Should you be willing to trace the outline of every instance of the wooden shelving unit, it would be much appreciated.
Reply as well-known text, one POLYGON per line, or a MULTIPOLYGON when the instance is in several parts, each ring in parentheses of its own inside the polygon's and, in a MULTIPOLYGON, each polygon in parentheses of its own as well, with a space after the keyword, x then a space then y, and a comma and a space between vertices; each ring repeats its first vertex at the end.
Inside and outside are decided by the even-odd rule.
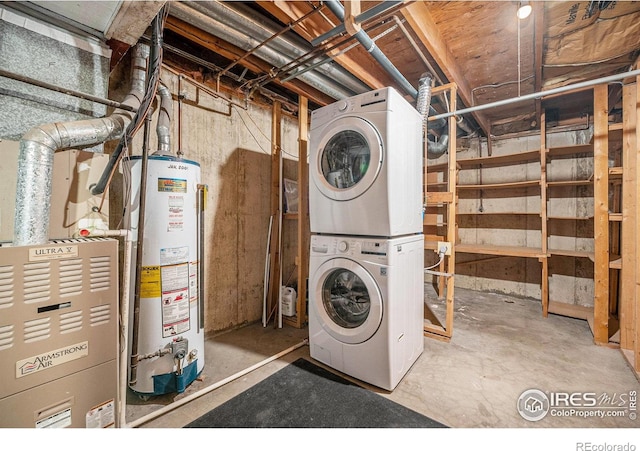
MULTIPOLYGON (((457 194, 456 187, 458 166, 456 160, 456 134, 457 128, 455 118, 451 117, 448 124, 449 142, 448 162, 429 166, 426 143, 424 150, 424 168, 423 180, 425 211, 424 229, 425 237, 425 250, 432 251, 437 251, 439 241, 449 242, 451 246, 451 254, 444 258, 437 269, 440 274, 438 278, 438 296, 445 299, 445 316, 444 321, 436 315, 425 304, 424 334, 429 337, 449 342, 453 333, 454 295, 454 276, 456 249, 455 237, 456 233, 456 214, 457 194), (443 180, 439 181, 437 177, 438 172, 442 173, 443 180), (442 216, 442 220, 437 219, 442 216)), ((436 87, 432 89, 432 96, 436 96, 442 93, 448 93, 449 111, 456 111, 457 87, 454 83, 436 87)))
POLYGON ((308 133, 308 100, 304 97, 300 97, 298 115, 299 136, 298 159, 298 213, 283 213, 282 208, 281 182, 282 174, 281 131, 281 106, 279 102, 274 102, 272 117, 272 162, 271 166, 272 176, 271 206, 272 214, 272 226, 270 239, 269 290, 267 298, 267 322, 275 317, 274 323, 278 327, 280 288, 282 281, 282 239, 283 221, 297 221, 297 245, 295 261, 298 285, 295 316, 282 316, 282 323, 297 328, 301 328, 307 323, 306 300, 306 281, 308 277, 310 228, 309 224, 308 191, 307 137, 308 133))

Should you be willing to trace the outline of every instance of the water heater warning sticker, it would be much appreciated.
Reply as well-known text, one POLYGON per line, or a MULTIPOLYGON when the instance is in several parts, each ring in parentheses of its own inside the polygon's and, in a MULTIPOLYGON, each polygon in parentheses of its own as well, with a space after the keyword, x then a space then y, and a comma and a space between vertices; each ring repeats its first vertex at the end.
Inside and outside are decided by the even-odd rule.
POLYGON ((147 267, 142 267, 140 275, 140 298, 157 298, 161 296, 161 285, 160 266, 149 266, 147 267))
POLYGON ((163 337, 164 338, 179 334, 188 331, 190 327, 189 275, 189 263, 161 267, 162 293, 162 315, 163 337))
POLYGON ((158 178, 158 191, 162 192, 187 193, 187 181, 183 179, 163 178, 158 178))

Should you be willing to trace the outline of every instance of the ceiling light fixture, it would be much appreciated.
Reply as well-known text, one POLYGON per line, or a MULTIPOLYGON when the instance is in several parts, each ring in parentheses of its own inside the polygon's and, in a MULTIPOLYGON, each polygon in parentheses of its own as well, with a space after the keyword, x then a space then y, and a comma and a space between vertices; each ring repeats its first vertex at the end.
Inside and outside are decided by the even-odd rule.
POLYGON ((528 1, 522 1, 519 3, 519 7, 517 11, 517 15, 518 19, 522 20, 527 18, 530 15, 532 11, 532 7, 528 1))

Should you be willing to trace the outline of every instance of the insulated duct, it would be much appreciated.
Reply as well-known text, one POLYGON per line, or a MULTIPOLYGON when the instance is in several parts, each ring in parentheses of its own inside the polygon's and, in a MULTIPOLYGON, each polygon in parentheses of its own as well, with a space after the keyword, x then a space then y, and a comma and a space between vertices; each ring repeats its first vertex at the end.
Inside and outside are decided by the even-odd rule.
POLYGON ((160 103, 156 131, 158 142, 158 149, 157 154, 171 154, 170 131, 171 118, 172 100, 171 92, 169 90, 163 83, 159 83, 158 88, 158 93, 160 97, 160 103))
POLYGON ((423 118, 423 139, 427 146, 427 158, 438 158, 447 151, 449 138, 447 128, 447 120, 437 120, 433 125, 429 123, 428 118, 430 112, 434 111, 430 104, 431 100, 431 93, 433 78, 432 74, 428 73, 421 74, 419 82, 419 88, 416 108, 423 118), (434 128, 442 130, 438 141, 429 139, 429 135, 428 131, 430 125, 434 128))
MULTIPOLYGON (((422 90, 422 96, 409 82, 378 47, 365 31, 361 29, 354 36, 360 43, 392 78, 409 94, 418 101, 417 109, 423 116, 424 131, 423 135, 428 144, 427 151, 428 156, 435 159, 446 151, 448 146, 447 121, 442 120, 432 121, 427 124, 427 117, 431 114, 437 114, 437 111, 430 105, 432 76, 431 74, 423 74, 419 82, 419 86, 422 90), (439 141, 427 140, 427 129, 441 129, 440 137, 439 141)), ((327 0, 326 3, 329 8, 340 20, 344 22, 345 16, 344 8, 338 0, 327 0)))
MULTIPOLYGON (((50 218, 50 202, 52 190, 52 178, 54 153, 59 150, 88 147, 122 137, 128 125, 134 117, 134 113, 123 109, 116 109, 112 115, 102 118, 41 125, 26 132, 21 139, 18 165, 13 244, 17 246, 46 244, 49 238, 48 234, 50 218)), ((146 59, 148 55, 148 46, 136 45, 133 50, 131 90, 122 103, 135 109, 139 107, 144 94, 146 73, 146 59)))
MULTIPOLYGON (((282 27, 260 15, 240 2, 171 2, 170 14, 246 51, 254 48, 268 39, 282 27)), ((335 99, 341 99, 368 91, 369 87, 362 83, 355 77, 335 64, 326 64, 316 70, 302 74, 298 78, 311 86, 335 99)), ((305 41, 292 33, 286 33, 255 50, 254 55, 276 67, 280 67, 310 52, 314 49, 305 41)))

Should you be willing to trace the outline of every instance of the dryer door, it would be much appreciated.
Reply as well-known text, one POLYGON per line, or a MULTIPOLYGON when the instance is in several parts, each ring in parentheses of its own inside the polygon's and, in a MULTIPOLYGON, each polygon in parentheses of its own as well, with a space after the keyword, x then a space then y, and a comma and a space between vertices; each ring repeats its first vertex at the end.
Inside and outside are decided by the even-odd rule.
POLYGON ((379 134, 373 125, 363 118, 346 116, 335 120, 324 129, 318 145, 315 161, 311 162, 310 173, 313 180, 321 193, 332 200, 341 201, 351 200, 361 195, 373 185, 380 171, 383 157, 383 145, 379 134))
POLYGON ((324 262, 314 274, 312 285, 314 292, 314 301, 312 306, 315 310, 324 330, 334 338, 344 343, 355 344, 364 342, 373 336, 378 329, 382 320, 383 310, 383 302, 381 294, 374 279, 368 271, 354 261, 342 258, 336 258, 324 262))

